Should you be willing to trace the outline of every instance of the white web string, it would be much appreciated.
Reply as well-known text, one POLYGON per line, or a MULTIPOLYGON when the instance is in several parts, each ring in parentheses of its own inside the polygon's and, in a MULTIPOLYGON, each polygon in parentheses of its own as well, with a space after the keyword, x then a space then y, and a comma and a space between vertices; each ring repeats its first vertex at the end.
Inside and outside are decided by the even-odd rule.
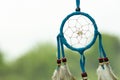
POLYGON ((93 24, 87 17, 80 15, 76 15, 71 17, 70 17, 65 24, 64 27, 63 31, 65 39, 67 40, 68 44, 75 48, 81 48, 86 46, 93 40, 94 34, 94 28, 93 24))

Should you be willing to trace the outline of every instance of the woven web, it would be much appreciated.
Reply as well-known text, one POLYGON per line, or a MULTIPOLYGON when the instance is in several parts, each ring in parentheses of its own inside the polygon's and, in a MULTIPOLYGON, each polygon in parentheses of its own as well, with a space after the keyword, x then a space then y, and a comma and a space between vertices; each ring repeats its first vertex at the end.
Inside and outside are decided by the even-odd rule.
POLYGON ((86 17, 81 15, 77 15, 70 17, 66 22, 63 29, 64 36, 68 43, 70 45, 75 48, 81 48, 86 46, 93 40, 94 36, 94 28, 93 23, 89 20, 90 19, 86 17))

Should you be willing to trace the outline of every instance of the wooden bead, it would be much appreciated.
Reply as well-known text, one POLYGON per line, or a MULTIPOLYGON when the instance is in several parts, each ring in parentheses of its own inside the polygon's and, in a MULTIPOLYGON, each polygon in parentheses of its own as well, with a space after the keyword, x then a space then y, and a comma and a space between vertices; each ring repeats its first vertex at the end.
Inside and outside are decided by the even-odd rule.
POLYGON ((106 57, 105 59, 104 57, 104 61, 107 62, 110 60, 106 57))
POLYGON ((103 58, 99 58, 99 63, 103 63, 104 62, 103 58))
POLYGON ((80 75, 83 77, 87 77, 87 73, 85 72, 80 75))
POLYGON ((57 61, 57 64, 61 64, 61 60, 59 58, 57 61))
POLYGON ((83 80, 87 80, 87 73, 85 72, 81 74, 83 80))
POLYGON ((62 58, 62 62, 67 62, 67 59, 66 58, 62 58))

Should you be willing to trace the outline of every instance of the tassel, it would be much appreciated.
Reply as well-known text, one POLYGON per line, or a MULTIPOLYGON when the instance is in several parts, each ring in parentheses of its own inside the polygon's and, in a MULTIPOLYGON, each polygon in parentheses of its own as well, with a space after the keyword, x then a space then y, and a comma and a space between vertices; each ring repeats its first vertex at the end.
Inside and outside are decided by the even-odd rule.
POLYGON ((100 65, 97 70, 98 78, 98 80, 114 80, 109 73, 108 69, 107 69, 105 65, 103 70, 103 67, 100 65))
POLYGON ((114 73, 113 72, 109 64, 104 64, 104 66, 106 70, 107 71, 109 76, 111 77, 109 77, 110 79, 108 80, 118 80, 114 73))
POLYGON ((101 76, 102 74, 102 69, 104 69, 103 62, 103 58, 99 58, 99 65, 97 70, 98 80, 103 80, 101 78, 103 77, 101 76))
POLYGON ((103 68, 100 64, 97 70, 98 80, 105 80, 102 70, 103 70, 103 68), (103 75, 103 76, 102 77, 102 75, 103 75))
MULTIPOLYGON (((114 74, 109 64, 107 63, 103 63, 103 62, 102 58, 101 60, 99 59, 100 64, 97 70, 98 80, 118 80, 116 76, 114 74)), ((105 60, 104 59, 104 61, 105 61, 105 60)))
POLYGON ((60 72, 60 76, 61 80, 75 80, 75 79, 72 75, 67 65, 66 64, 62 66, 61 67, 60 72))
POLYGON ((61 80, 75 80, 75 79, 72 75, 66 63, 67 61, 68 60, 64 57, 63 56, 62 61, 64 64, 65 65, 61 66, 61 73, 60 74, 61 80))
POLYGON ((57 69, 56 68, 53 74, 52 79, 53 80, 61 80, 60 77, 61 65, 61 59, 58 59, 57 62, 57 66, 58 64, 57 69))
POLYGON ((64 63, 61 67, 61 60, 58 59, 57 61, 58 65, 58 67, 54 72, 52 78, 52 80, 75 80, 75 79, 72 75, 67 65, 66 66, 67 59, 66 58, 62 58, 62 62, 64 63))
POLYGON ((54 74, 53 72, 52 80, 60 80, 60 67, 56 68, 58 69, 55 69, 54 74))
POLYGON ((52 80, 75 80, 75 79, 70 72, 70 71, 67 65, 62 65, 64 66, 60 66, 59 68, 54 71, 52 78, 52 80))
POLYGON ((105 79, 109 76, 106 75, 108 74, 106 70, 105 69, 103 62, 104 62, 102 57, 101 59, 100 57, 99 61, 99 65, 97 70, 98 80, 111 80, 109 79, 105 79))
POLYGON ((112 79, 113 80, 118 80, 117 76, 114 74, 109 62, 108 58, 104 58, 104 65, 105 67, 108 71, 112 79))

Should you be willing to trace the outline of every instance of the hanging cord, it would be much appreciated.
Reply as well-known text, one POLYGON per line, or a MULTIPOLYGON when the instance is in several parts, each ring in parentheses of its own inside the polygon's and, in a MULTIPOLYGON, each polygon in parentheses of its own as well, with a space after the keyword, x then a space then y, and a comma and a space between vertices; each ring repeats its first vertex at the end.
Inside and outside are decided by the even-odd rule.
POLYGON ((64 48, 62 40, 62 37, 60 37, 61 47, 62 57, 65 58, 64 48))
POLYGON ((81 75, 83 79, 83 80, 87 80, 87 74, 85 70, 85 58, 84 54, 82 54, 80 60, 80 64, 82 72, 81 75))
POLYGON ((76 0, 76 11, 80 11, 80 0, 76 0))
POLYGON ((58 58, 59 60, 61 56, 60 55, 61 52, 62 54, 63 59, 65 57, 64 48, 61 35, 59 34, 57 37, 57 46, 58 54, 58 58))
POLYGON ((61 65, 61 60, 60 56, 61 58, 60 53, 60 35, 58 35, 57 38, 57 66, 58 64, 57 69, 59 69, 61 65))
POLYGON ((107 57, 104 49, 103 48, 102 41, 102 37, 100 33, 99 34, 99 47, 100 55, 101 59, 102 57, 106 58, 107 57))
POLYGON ((76 4, 77 8, 80 6, 80 0, 76 0, 76 4))
POLYGON ((61 48, 62 56, 62 61, 64 64, 65 66, 67 61, 67 60, 65 56, 64 50, 64 46, 62 41, 62 37, 60 37, 61 48))
POLYGON ((101 44, 101 35, 99 35, 99 55, 101 59, 103 57, 102 53, 101 44))
POLYGON ((103 50, 102 40, 102 36, 99 32, 98 34, 99 38, 99 52, 100 58, 99 59, 99 63, 102 67, 104 70, 104 62, 108 63, 109 61, 109 60, 106 55, 104 48, 103 50))
POLYGON ((106 54, 102 44, 102 36, 99 32, 99 43, 100 55, 104 56, 103 57, 103 61, 106 63, 109 63, 109 60, 106 54))
POLYGON ((61 63, 61 55, 60 55, 62 52, 62 62, 65 63, 67 62, 67 59, 65 57, 64 48, 62 40, 62 36, 61 38, 60 33, 57 37, 57 49, 58 51, 57 55, 58 53, 57 58, 58 58, 57 61, 58 65, 62 64, 61 63))
POLYGON ((60 61, 60 35, 58 33, 57 40, 57 57, 60 61))
POLYGON ((85 57, 82 53, 80 60, 80 63, 81 69, 84 74, 85 70, 85 57))

